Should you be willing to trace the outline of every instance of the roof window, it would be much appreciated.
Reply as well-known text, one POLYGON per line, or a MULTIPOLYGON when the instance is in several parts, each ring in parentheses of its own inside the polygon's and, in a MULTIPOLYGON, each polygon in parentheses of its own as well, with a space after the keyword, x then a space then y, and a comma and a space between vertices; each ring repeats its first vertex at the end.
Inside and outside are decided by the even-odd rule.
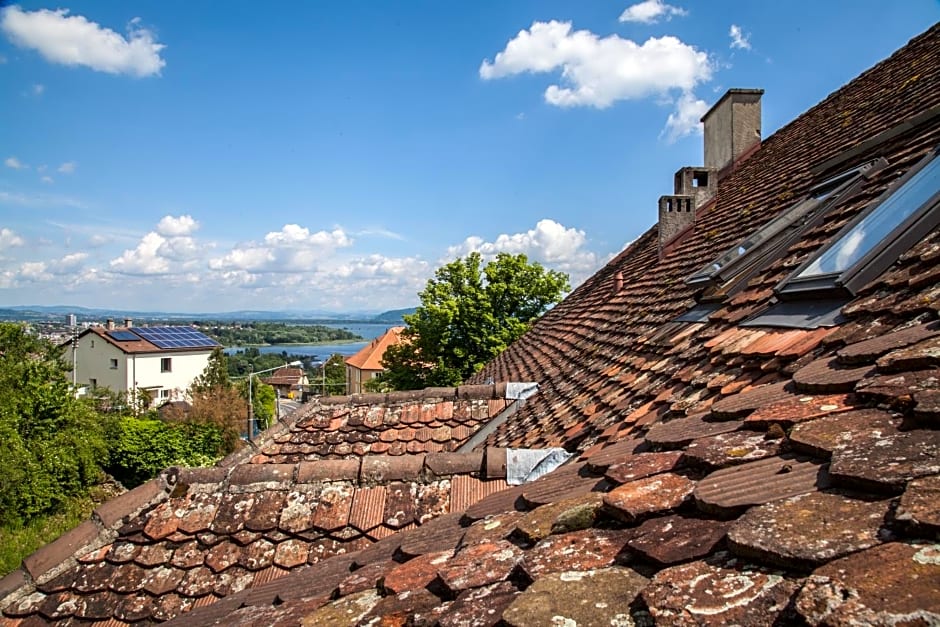
POLYGON ((803 264, 775 289, 780 298, 798 298, 804 295, 850 296, 882 272, 904 252, 940 223, 940 159, 936 158, 939 147, 933 150, 858 216, 843 228, 830 242, 803 264))
POLYGON ((786 235, 795 229, 804 227, 816 216, 823 215, 826 209, 834 204, 836 199, 855 189, 857 183, 862 175, 885 165, 884 159, 866 163, 824 181, 813 187, 807 196, 710 262, 695 273, 685 279, 686 285, 724 287, 716 296, 725 297, 732 280, 735 285, 742 283, 741 279, 751 276, 747 271, 753 269, 777 247, 771 246, 770 242, 781 243, 786 239, 786 235))

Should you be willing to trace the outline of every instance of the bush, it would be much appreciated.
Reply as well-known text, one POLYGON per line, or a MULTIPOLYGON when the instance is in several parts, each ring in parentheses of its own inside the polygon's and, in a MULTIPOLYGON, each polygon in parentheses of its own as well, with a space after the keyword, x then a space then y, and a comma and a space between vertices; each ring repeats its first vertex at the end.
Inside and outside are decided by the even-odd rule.
POLYGON ((220 458, 223 447, 223 429, 211 424, 169 423, 158 420, 144 418, 124 417, 117 421, 111 435, 111 445, 107 470, 126 487, 132 488, 148 480, 167 467, 178 465, 191 467, 212 465, 220 458))

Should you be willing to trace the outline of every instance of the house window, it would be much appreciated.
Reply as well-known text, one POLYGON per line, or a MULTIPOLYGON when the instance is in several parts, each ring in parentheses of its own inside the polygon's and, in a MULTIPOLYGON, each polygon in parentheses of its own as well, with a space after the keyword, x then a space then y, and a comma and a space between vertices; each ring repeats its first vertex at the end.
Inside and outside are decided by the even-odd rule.
POLYGON ((172 358, 161 358, 161 372, 163 373, 172 372, 172 358))
POLYGON ((936 158, 938 148, 934 150, 877 199, 869 208, 849 223, 825 246, 778 286, 776 291, 781 298, 822 294, 850 296, 890 266, 900 255, 940 223, 940 159, 936 158))
POLYGON ((109 363, 110 369, 117 369, 118 367, 118 360, 115 358, 110 358, 109 363))
POLYGON ((167 399, 171 396, 171 391, 168 389, 161 389, 159 393, 159 398, 162 399, 167 399))

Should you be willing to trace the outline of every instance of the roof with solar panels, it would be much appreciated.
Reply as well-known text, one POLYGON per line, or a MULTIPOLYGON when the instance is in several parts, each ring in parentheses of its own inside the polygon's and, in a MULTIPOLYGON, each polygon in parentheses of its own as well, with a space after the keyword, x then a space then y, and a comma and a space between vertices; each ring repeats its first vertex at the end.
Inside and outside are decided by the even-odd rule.
POLYGON ((191 326, 165 326, 123 327, 109 328, 102 326, 96 326, 86 330, 81 334, 93 333, 119 348, 126 353, 153 353, 209 350, 222 346, 218 342, 191 326))

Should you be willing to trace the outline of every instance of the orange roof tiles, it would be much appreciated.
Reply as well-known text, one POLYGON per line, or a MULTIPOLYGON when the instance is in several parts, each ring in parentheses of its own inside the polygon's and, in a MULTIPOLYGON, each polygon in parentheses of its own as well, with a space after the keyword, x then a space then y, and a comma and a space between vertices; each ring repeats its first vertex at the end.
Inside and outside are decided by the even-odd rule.
POLYGON ((345 359, 345 363, 361 370, 383 370, 381 363, 382 358, 386 350, 390 346, 395 345, 401 342, 401 334, 405 327, 398 326, 390 328, 381 336, 372 340, 370 343, 355 354, 345 359))

